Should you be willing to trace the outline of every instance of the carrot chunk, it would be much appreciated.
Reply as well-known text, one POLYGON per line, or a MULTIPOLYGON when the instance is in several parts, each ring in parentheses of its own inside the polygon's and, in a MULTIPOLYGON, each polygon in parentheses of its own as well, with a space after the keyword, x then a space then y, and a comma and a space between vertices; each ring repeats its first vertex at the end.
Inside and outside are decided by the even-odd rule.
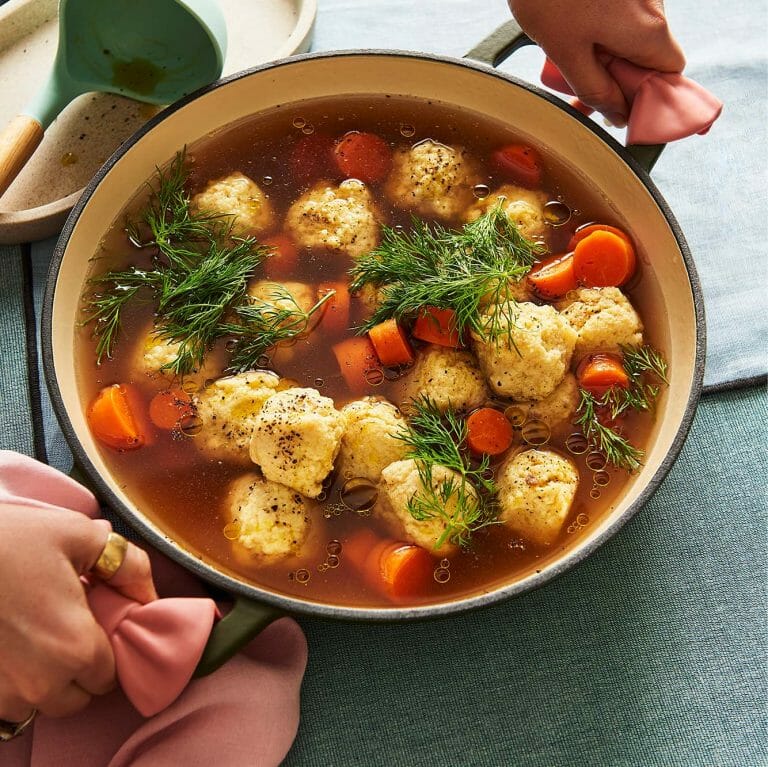
POLYGON ((181 388, 172 388, 160 392, 153 397, 149 406, 149 417, 156 426, 162 429, 171 430, 177 427, 183 419, 194 414, 195 410, 190 395, 181 388))
POLYGON ((387 142, 377 134, 355 131, 350 131, 341 138, 337 143, 334 150, 334 157, 339 170, 348 178, 355 178, 369 184, 379 182, 388 174, 392 164, 392 152, 387 142))
POLYGON ((412 330, 413 337, 430 343, 453 348, 457 348, 463 343, 457 328, 455 311, 451 309, 442 309, 434 307, 424 307, 419 313, 412 330))
POLYGON ((341 372, 350 391, 354 394, 361 394, 370 387, 370 371, 375 370, 380 366, 373 346, 367 337, 353 337, 340 342, 332 346, 332 350, 337 360, 341 372))
POLYGON ((432 579, 435 565, 432 556, 422 547, 398 541, 384 540, 367 528, 355 532, 344 542, 342 555, 363 577, 370 588, 395 601, 407 600, 425 593, 432 579))
POLYGON ((627 282, 634 272, 636 263, 634 249, 625 239, 611 232, 600 230, 593 232, 577 243, 574 252, 574 272, 578 281, 585 286, 594 287, 620 286, 627 282))
POLYGON ((541 186, 543 166, 539 153, 531 147, 523 144, 511 144, 493 152, 491 156, 491 164, 494 170, 507 180, 528 188, 537 188, 541 186))
POLYGON ((577 244, 591 234, 597 231, 603 231, 612 233, 622 238, 629 246, 634 247, 631 239, 624 231, 611 225, 594 223, 589 223, 581 226, 574 232, 567 246, 569 252, 574 250, 577 244))
POLYGON ((350 294, 346 282, 329 282, 318 285, 318 299, 322 298, 329 293, 334 293, 323 305, 323 312, 319 327, 329 333, 340 334, 349 329, 350 317, 350 294))
POLYGON ((543 299, 550 300, 560 298, 579 286, 574 271, 574 258, 572 252, 564 255, 558 255, 541 261, 532 268, 527 277, 529 283, 536 294, 543 299))
POLYGON ((406 334, 396 321, 391 318, 375 326, 368 331, 368 335, 382 364, 386 366, 395 366, 412 362, 414 358, 414 354, 406 334))
POLYGON ((513 426, 502 412, 489 407, 485 407, 474 411, 467 419, 467 444, 471 451, 476 454, 498 455, 506 451, 511 446, 513 439, 513 426))
POLYGON ((275 280, 289 278, 295 270, 298 260, 298 249, 292 240, 285 234, 278 234, 261 240, 261 244, 272 250, 272 254, 264 260, 264 272, 269 279, 275 280))
POLYGON ((627 388, 629 384, 629 378, 623 366, 622 360, 618 356, 607 353, 599 353, 588 356, 580 362, 576 372, 577 381, 581 387, 596 397, 602 397, 611 387, 627 388))
POLYGON ((92 432, 102 443, 119 450, 130 450, 142 447, 147 441, 146 433, 141 427, 141 421, 136 411, 140 400, 137 392, 128 384, 115 384, 104 388, 100 391, 87 410, 86 417, 92 432))

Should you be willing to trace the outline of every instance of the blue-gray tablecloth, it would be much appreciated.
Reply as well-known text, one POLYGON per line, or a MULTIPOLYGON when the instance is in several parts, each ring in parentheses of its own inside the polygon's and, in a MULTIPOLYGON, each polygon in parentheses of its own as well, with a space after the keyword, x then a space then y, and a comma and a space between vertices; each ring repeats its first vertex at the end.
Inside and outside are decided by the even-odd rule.
MULTIPOLYGON (((480 612, 435 623, 400 626, 368 626, 303 620, 310 647, 300 732, 288 765, 530 765, 535 767, 593 765, 746 767, 768 765, 766 738, 766 396, 759 379, 749 388, 710 394, 703 401, 681 458, 646 510, 583 566, 536 593, 480 612)), ((712 388, 766 374, 766 127, 768 120, 766 65, 768 15, 765 2, 669 0, 668 16, 689 57, 688 73, 725 101, 725 112, 710 134, 668 147, 653 175, 684 229, 700 271, 706 297, 709 343, 706 381, 712 388)), ((21 450, 67 470, 71 462, 38 378, 33 351, 41 291, 52 246, 50 241, 23 248, 0 248, 0 363, 5 377, 0 385, 0 447, 21 450)), ((461 55, 508 16, 503 0, 366 0, 321 0, 314 49, 385 47, 461 55)), ((532 80, 541 62, 540 52, 525 49, 502 68, 532 80)))

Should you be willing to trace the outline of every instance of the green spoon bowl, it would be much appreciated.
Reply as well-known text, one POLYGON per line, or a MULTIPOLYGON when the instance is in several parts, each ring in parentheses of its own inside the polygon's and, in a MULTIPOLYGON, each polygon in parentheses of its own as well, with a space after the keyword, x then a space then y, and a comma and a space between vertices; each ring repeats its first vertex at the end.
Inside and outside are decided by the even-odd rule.
POLYGON ((220 77, 226 51, 226 27, 224 18, 215 0, 59 0, 59 45, 51 74, 46 84, 22 113, 14 119, 0 136, 0 196, 4 192, 32 154, 42 138, 44 131, 69 102, 79 95, 94 91, 110 92, 155 105, 169 104, 220 77))

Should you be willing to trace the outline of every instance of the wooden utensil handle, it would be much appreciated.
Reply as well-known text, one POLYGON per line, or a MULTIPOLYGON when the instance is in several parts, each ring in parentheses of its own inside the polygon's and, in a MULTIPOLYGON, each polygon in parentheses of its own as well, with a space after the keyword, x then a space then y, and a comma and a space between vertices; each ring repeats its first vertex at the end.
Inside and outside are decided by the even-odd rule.
POLYGON ((32 155, 43 138, 44 132, 41 125, 34 117, 22 114, 15 117, 0 135, 0 197, 4 193, 32 155))

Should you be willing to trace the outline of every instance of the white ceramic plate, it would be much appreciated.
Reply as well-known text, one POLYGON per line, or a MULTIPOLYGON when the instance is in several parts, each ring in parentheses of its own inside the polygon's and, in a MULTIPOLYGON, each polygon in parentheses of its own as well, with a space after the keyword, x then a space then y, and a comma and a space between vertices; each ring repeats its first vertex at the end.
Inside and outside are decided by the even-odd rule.
MULTIPOLYGON (((89 179, 118 146, 159 109, 118 96, 92 93, 83 95, 71 103, 48 129, 36 153, 0 200, 0 243, 5 244, 41 239, 57 232, 89 179)), ((11 0, 0 8, 0 128, 23 109, 32 93, 45 82, 55 56, 58 39, 57 0, 11 0)), ((317 8, 317 0, 218 0, 227 21, 228 48, 223 75, 309 49, 317 8)))

